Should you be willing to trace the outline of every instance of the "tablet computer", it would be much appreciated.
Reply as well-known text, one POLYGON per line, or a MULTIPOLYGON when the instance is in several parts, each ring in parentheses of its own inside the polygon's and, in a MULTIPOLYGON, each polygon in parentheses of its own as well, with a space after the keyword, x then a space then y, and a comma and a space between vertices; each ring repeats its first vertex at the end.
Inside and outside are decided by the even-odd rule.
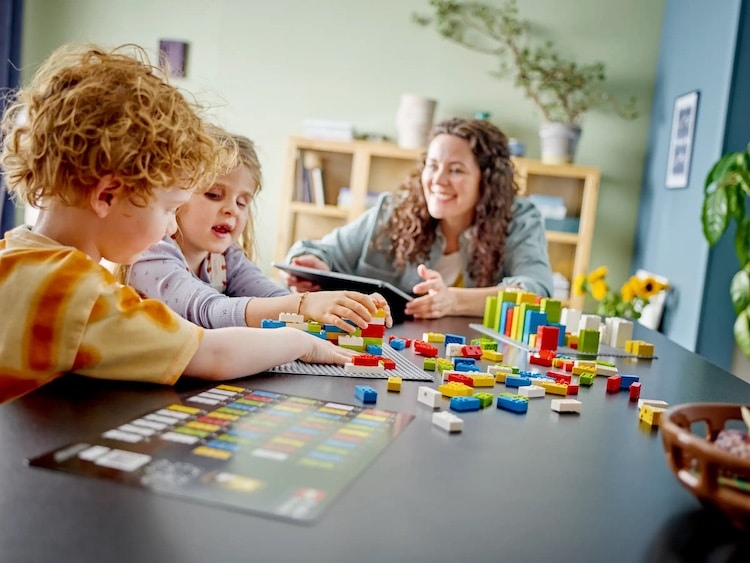
POLYGON ((286 263, 282 264, 273 262, 273 266, 299 278, 317 284, 324 290, 350 290, 362 292, 367 294, 377 292, 381 294, 389 304, 394 325, 412 317, 405 315, 404 310, 407 302, 413 300, 414 296, 404 292, 390 283, 378 279, 346 274, 300 266, 286 263))

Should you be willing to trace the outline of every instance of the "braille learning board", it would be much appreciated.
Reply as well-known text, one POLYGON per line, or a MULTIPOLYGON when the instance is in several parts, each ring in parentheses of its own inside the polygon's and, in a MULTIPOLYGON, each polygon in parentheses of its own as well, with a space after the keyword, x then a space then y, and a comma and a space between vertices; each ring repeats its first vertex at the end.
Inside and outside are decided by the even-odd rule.
POLYGON ((31 460, 30 465, 112 480, 158 493, 223 507, 300 522, 312 522, 335 498, 413 419, 413 415, 247 388, 237 385, 222 384, 200 393, 183 396, 180 401, 126 422, 86 441, 71 444, 31 460))
POLYGON ((299 361, 295 361, 271 368, 267 371, 275 373, 302 375, 317 375, 377 379, 386 379, 390 376, 400 377, 404 380, 429 381, 434 381, 433 376, 409 360, 409 356, 414 356, 422 360, 425 358, 415 356, 411 350, 406 353, 400 353, 391 348, 389 344, 384 343, 382 349, 382 355, 394 360, 397 365, 396 370, 386 370, 376 373, 362 373, 348 372, 341 366, 321 364, 310 364, 299 361))

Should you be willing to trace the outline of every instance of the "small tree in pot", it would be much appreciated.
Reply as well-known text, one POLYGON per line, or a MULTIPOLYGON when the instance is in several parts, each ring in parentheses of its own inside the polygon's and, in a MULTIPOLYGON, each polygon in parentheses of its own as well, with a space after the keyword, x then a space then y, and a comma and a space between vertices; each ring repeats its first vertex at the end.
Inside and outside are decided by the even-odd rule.
POLYGON ((413 22, 423 26, 434 24, 440 35, 472 50, 496 57, 498 61, 498 69, 492 74, 499 77, 512 76, 516 86, 520 88, 538 109, 545 121, 540 128, 542 143, 542 159, 549 162, 571 162, 580 132, 581 117, 588 111, 596 107, 609 107, 627 120, 637 117, 634 97, 622 103, 604 89, 606 78, 605 66, 601 61, 583 65, 558 56, 558 50, 548 41, 537 47, 527 46, 530 29, 529 22, 520 18, 516 0, 507 0, 501 7, 488 6, 478 2, 463 3, 452 0, 430 0, 430 6, 435 10, 433 15, 412 14, 413 22), (545 138, 559 130, 567 141, 567 154, 560 155, 545 151, 545 138))

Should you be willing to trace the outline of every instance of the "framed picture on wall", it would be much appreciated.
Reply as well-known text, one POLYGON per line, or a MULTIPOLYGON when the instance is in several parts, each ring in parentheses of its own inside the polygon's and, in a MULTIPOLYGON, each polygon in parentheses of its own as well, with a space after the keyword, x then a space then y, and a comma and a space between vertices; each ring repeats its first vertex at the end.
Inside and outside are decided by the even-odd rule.
POLYGON ((684 188, 688 186, 693 141, 698 107, 699 91, 695 90, 679 96, 675 99, 671 131, 667 166, 666 183, 666 188, 684 188))

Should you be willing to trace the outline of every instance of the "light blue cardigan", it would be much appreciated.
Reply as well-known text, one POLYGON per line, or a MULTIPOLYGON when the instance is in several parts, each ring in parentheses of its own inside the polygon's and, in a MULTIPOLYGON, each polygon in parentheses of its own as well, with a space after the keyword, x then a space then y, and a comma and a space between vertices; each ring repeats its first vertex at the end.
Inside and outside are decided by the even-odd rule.
MULTIPOLYGON (((387 221, 392 211, 391 194, 383 194, 376 205, 351 223, 336 229, 318 241, 297 241, 288 252, 287 261, 302 254, 310 254, 319 258, 337 272, 374 278, 391 283, 405 292, 411 293, 413 286, 422 281, 417 272, 417 264, 408 264, 401 270, 395 268, 392 254, 375 248, 371 244, 377 236, 380 225, 387 221)), ((517 195, 512 204, 512 219, 509 228, 502 271, 493 284, 518 285, 525 290, 544 296, 551 296, 553 286, 552 274, 548 256, 543 220, 539 212, 529 200, 517 195)), ((476 281, 468 275, 466 268, 470 257, 468 253, 469 233, 465 231, 460 238, 460 252, 462 263, 462 275, 465 287, 476 287, 476 281)), ((439 229, 435 242, 425 263, 428 268, 434 268, 441 256, 445 245, 445 239, 439 229)))

